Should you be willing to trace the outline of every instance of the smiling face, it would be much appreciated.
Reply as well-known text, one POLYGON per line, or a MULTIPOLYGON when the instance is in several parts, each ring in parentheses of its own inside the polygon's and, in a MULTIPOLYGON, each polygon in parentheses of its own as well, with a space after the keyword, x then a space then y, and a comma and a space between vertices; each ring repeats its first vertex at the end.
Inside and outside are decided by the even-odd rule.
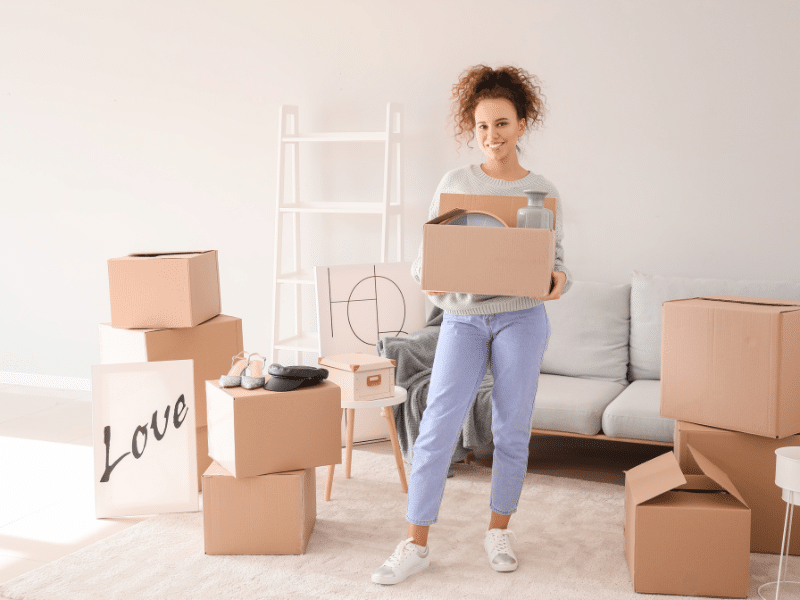
POLYGON ((475 135, 482 151, 490 161, 502 161, 507 158, 516 159, 516 141, 525 133, 525 119, 517 119, 516 111, 512 103, 505 99, 484 99, 479 102, 475 110, 475 135))

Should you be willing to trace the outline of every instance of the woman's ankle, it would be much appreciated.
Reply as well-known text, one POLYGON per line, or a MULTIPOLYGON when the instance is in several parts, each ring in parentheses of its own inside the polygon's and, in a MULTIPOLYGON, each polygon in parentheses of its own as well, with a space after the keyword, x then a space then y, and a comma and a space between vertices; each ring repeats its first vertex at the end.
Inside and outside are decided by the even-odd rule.
POLYGON ((407 533, 407 537, 412 538, 414 543, 422 547, 427 546, 427 541, 429 529, 430 526, 422 526, 410 523, 409 524, 407 533))

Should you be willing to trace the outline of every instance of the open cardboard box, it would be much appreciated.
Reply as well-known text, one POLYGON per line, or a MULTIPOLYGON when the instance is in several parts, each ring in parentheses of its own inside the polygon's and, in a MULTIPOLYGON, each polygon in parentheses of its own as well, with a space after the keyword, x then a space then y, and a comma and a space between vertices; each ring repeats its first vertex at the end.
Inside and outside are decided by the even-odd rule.
POLYGON ((202 251, 159 253, 139 253, 108 260, 108 267, 112 326, 118 328, 170 328, 193 327, 221 313, 218 259, 216 250, 202 251))
POLYGON ((642 593, 746 598, 748 594, 750 557, 750 509, 727 475, 692 447, 687 446, 704 475, 684 475, 673 452, 668 452, 627 471, 625 478, 625 552, 635 591, 642 593))
MULTIPOLYGON (((750 552, 779 554, 781 550, 786 505, 782 498, 782 490, 775 483, 776 467, 775 449, 787 446, 800 446, 800 435, 777 439, 710 427, 676 420, 675 426, 674 445, 676 457, 683 473, 700 474, 701 469, 688 449, 690 444, 726 473, 752 511, 750 552)), ((800 556, 800 519, 792 524, 789 553, 800 556)))
POLYGON ((421 278, 421 286, 424 291, 432 291, 515 296, 545 297, 550 293, 555 256, 556 198, 545 198, 543 205, 554 213, 552 230, 516 228, 517 209, 527 205, 527 197, 454 194, 442 193, 440 197, 439 216, 423 224, 423 256, 421 278), (443 226, 442 221, 465 210, 480 210, 489 212, 504 222, 508 227, 443 226))
POLYGON ((717 295, 668 301, 662 304, 661 374, 661 415, 668 418, 774 438, 781 438, 800 433, 800 302, 783 300, 725 295, 717 295))

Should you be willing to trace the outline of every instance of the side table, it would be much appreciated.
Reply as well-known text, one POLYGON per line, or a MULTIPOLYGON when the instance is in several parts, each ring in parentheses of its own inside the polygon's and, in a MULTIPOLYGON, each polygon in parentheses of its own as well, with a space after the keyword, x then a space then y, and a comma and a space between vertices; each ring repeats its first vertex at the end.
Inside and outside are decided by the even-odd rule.
MULTIPOLYGON (((407 397, 407 389, 395 385, 394 390, 394 396, 375 400, 353 401, 342 401, 341 404, 344 416, 346 410, 347 429, 346 436, 345 474, 346 479, 351 477, 351 466, 354 424, 355 410, 359 408, 376 407, 382 407, 381 415, 386 418, 397 466, 403 493, 407 493, 408 489, 403 460, 399 445, 392 407, 405 401, 407 397)), ((329 465, 328 469, 324 501, 330 500, 335 465, 329 465)))

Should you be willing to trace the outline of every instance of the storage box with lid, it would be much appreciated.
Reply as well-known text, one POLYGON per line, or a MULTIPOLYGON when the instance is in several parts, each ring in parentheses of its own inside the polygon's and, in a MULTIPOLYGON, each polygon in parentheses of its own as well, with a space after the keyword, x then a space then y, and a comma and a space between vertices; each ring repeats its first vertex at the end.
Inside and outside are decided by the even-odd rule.
POLYGON ((217 250, 161 253, 139 253, 108 260, 108 267, 112 326, 119 328, 172 328, 193 327, 212 318, 221 312, 217 250))
POLYGON ((328 379, 341 388, 341 398, 342 402, 374 400, 393 397, 396 361, 379 356, 375 356, 364 353, 352 353, 328 356, 319 358, 317 362, 329 371, 328 379))

